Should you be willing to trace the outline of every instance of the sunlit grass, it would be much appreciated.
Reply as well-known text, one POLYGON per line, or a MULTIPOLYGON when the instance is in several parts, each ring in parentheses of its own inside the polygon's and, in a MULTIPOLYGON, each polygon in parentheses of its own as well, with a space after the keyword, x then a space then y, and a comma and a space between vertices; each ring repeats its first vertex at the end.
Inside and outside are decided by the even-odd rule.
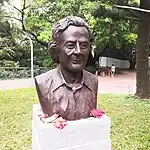
POLYGON ((32 104, 37 102, 37 100, 35 92, 33 89, 20 89, 18 90, 12 90, 1 92, 0 93, 0 150, 31 150, 31 127, 32 109, 32 104))
POLYGON ((106 114, 111 118, 111 135, 112 145, 114 150, 150 150, 150 101, 142 101, 133 97, 125 95, 117 95, 105 94, 99 96, 99 107, 100 107, 105 110, 106 114))

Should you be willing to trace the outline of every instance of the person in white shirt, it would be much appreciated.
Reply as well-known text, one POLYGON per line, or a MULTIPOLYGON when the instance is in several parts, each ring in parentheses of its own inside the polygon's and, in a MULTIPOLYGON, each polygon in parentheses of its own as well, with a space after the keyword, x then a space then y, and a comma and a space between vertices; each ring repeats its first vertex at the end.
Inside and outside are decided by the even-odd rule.
POLYGON ((112 64, 111 69, 111 76, 114 77, 115 72, 116 68, 115 68, 114 64, 112 64))

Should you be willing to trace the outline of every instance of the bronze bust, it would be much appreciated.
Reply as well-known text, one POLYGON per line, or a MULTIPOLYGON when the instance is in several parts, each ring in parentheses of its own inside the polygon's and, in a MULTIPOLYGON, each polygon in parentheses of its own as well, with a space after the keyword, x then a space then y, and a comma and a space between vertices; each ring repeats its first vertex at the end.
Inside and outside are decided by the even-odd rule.
POLYGON ((84 70, 88 57, 90 50, 90 33, 89 28, 86 22, 82 18, 74 16, 69 16, 57 22, 54 26, 52 32, 52 40, 49 44, 48 48, 52 58, 56 62, 60 64, 57 68, 35 77, 35 82, 38 95, 41 106, 43 113, 47 114, 48 116, 52 116, 53 114, 57 114, 67 120, 77 120, 90 117, 90 111, 96 107, 97 103, 97 95, 98 81, 96 76, 84 70))

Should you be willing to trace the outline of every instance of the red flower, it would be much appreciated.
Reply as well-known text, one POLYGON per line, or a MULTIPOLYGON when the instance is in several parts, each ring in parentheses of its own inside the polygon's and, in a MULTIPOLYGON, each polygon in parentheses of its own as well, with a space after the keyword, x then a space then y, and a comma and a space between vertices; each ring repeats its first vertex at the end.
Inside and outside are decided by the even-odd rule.
POLYGON ((93 117, 100 118, 102 116, 104 116, 102 115, 106 113, 102 110, 97 108, 98 109, 94 109, 92 111, 91 109, 90 116, 95 116, 93 117))

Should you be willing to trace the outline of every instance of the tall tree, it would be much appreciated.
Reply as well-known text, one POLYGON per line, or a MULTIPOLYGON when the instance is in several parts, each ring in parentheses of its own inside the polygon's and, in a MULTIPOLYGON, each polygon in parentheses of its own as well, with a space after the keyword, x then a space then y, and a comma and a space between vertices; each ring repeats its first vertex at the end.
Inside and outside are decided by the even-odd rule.
POLYGON ((135 14, 138 19, 138 35, 136 51, 136 70, 137 68, 136 77, 137 88, 136 91, 136 95, 140 97, 141 98, 149 98, 150 96, 150 90, 149 65, 148 59, 149 51, 149 45, 150 27, 150 1, 148 0, 140 0, 140 8, 135 7, 121 6, 118 7, 129 10, 133 13, 135 14))
MULTIPOLYGON (((137 71, 136 75, 137 83, 137 88, 136 95, 143 98, 149 98, 150 94, 150 89, 149 66, 148 60, 149 48, 149 43, 150 29, 150 16, 148 20, 146 13, 142 12, 141 11, 138 26, 138 35, 137 46, 136 55, 137 71)), ((150 1, 148 0, 141 0, 140 3, 140 8, 145 9, 150 9, 150 1)))

